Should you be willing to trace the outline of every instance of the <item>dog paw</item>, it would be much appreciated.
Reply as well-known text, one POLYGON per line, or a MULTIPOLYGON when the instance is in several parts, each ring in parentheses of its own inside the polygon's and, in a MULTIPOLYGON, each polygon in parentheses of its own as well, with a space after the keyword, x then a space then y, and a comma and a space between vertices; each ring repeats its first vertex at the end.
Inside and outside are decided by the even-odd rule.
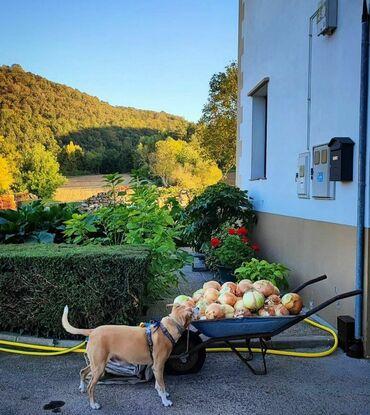
POLYGON ((98 403, 96 402, 92 402, 94 403, 90 403, 91 410, 92 409, 97 410, 101 409, 101 405, 98 403))
POLYGON ((167 399, 163 399, 162 402, 165 407, 170 407, 174 404, 173 403, 172 401, 167 399))
POLYGON ((87 391, 87 387, 86 387, 85 383, 81 383, 79 386, 79 390, 81 393, 85 393, 87 391))

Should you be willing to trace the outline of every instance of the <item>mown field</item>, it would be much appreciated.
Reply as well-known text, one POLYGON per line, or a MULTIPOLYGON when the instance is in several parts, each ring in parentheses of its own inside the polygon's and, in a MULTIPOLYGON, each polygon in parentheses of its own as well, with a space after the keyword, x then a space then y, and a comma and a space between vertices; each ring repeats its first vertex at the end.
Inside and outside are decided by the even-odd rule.
MULTIPOLYGON (((106 191, 106 188, 104 186, 104 182, 103 175, 87 175, 85 176, 79 176, 69 177, 67 183, 57 189, 54 199, 60 202, 73 202, 82 201, 100 192, 106 191)), ((129 182, 131 178, 129 174, 121 174, 125 180, 125 184, 129 182)))

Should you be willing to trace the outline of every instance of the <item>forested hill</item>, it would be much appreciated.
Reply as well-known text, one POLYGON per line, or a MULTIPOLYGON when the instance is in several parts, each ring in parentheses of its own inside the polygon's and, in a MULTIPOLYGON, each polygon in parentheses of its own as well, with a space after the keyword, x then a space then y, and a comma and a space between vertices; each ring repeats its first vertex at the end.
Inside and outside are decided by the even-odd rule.
POLYGON ((78 169, 89 172, 129 171, 133 162, 132 152, 141 137, 151 135, 172 136, 176 138, 185 138, 189 123, 181 117, 162 112, 147 111, 128 107, 115 107, 94 97, 67 86, 55 83, 32 73, 24 71, 18 64, 10 66, 0 66, 0 141, 0 152, 12 160, 22 159, 22 153, 29 151, 36 145, 41 145, 61 160, 63 171, 63 157, 60 159, 63 148, 71 140, 82 148, 83 156, 79 160, 78 169))

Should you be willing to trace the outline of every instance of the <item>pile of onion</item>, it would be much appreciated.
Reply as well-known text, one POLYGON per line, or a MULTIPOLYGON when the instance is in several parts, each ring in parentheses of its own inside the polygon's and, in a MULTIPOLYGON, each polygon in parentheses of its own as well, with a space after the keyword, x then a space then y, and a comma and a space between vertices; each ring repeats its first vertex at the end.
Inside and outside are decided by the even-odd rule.
POLYGON ((303 303, 301 297, 295 293, 291 293, 285 294, 281 299, 279 290, 269 280, 260 280, 253 283, 249 279, 244 279, 237 284, 233 282, 226 282, 221 286, 219 282, 215 281, 209 281, 204 283, 202 288, 195 291, 191 297, 186 295, 180 295, 174 299, 174 304, 185 304, 199 309, 198 318, 205 319, 240 318, 252 316, 268 317, 294 315, 298 314, 302 311, 303 303))

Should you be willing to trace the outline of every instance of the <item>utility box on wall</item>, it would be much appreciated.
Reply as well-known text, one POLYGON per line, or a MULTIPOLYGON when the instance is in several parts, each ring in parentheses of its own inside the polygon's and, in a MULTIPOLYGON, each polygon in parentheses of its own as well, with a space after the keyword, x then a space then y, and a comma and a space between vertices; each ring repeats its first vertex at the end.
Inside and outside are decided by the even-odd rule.
POLYGON ((329 180, 334 181, 353 181, 353 150, 354 142, 350 138, 346 137, 333 137, 329 143, 330 153, 330 173, 329 180))
POLYGON ((297 194, 299 198, 309 198, 309 181, 310 159, 310 152, 305 152, 298 155, 298 170, 296 174, 297 194))
POLYGON ((317 29, 318 35, 332 35, 337 27, 337 18, 338 0, 320 0, 317 11, 316 19, 317 25, 317 29))
POLYGON ((314 198, 329 199, 334 199, 334 183, 329 181, 329 146, 326 144, 313 147, 313 156, 312 179, 312 195, 314 198))

